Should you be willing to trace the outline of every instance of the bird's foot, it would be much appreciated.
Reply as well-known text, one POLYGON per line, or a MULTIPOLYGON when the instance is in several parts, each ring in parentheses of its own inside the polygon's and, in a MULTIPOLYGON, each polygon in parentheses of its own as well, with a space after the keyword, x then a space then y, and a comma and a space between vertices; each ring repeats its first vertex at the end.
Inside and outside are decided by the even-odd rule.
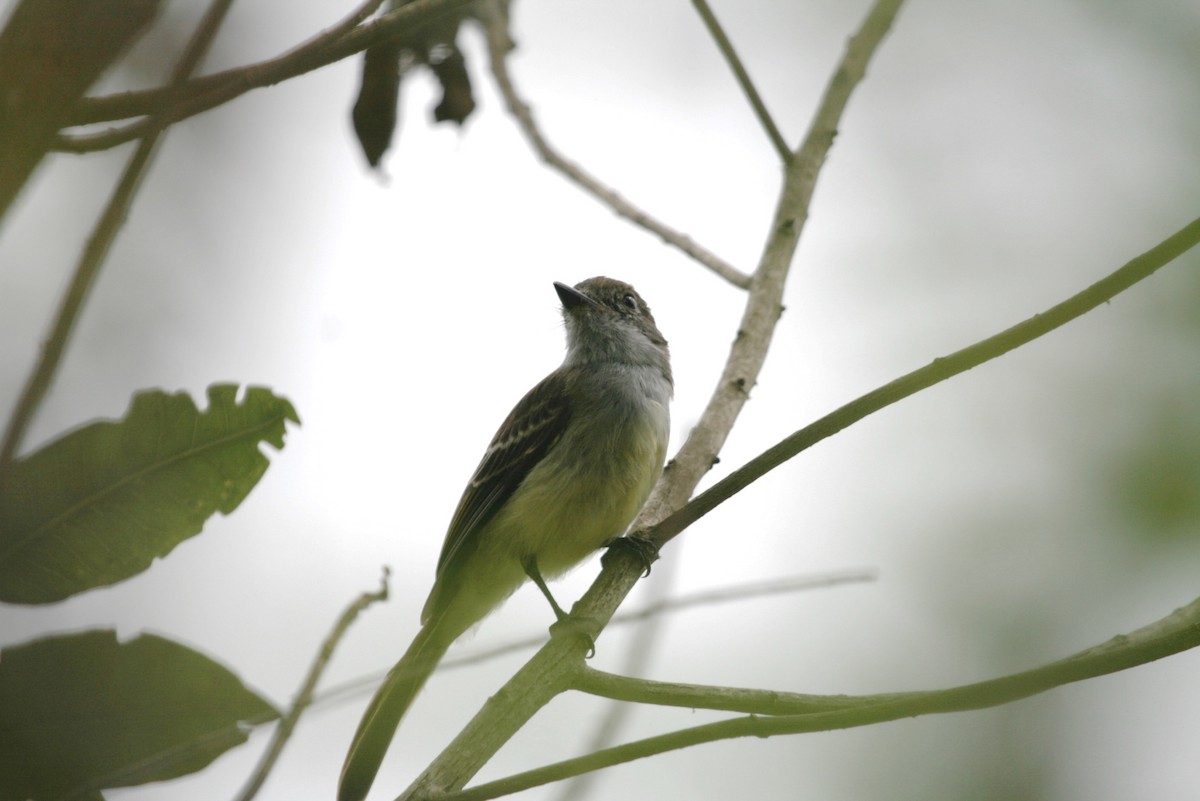
POLYGON ((603 545, 609 550, 601 560, 606 561, 611 553, 615 550, 625 551, 640 561, 644 570, 643 577, 650 575, 652 563, 659 557, 659 547, 651 540, 635 533, 627 536, 613 538, 603 545))
POLYGON ((568 616, 564 616, 551 625, 549 630, 552 637, 560 637, 564 636, 583 641, 586 646, 585 659, 591 659, 595 654, 595 640, 590 631, 586 620, 572 618, 568 616))

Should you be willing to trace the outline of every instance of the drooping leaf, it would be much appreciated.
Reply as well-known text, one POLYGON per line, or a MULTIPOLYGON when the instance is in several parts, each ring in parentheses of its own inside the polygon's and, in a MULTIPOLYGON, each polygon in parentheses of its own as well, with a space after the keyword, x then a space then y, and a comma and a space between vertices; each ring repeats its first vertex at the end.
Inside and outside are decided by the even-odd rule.
POLYGON ((352 121, 357 138, 370 166, 378 167, 382 157, 389 147, 398 122, 401 75, 400 63, 401 47, 395 40, 387 40, 367 49, 363 57, 362 75, 359 94, 352 110, 352 121))
MULTIPOLYGON (((464 54, 457 48, 456 39, 460 26, 472 13, 470 6, 457 10, 442 14, 427 22, 398 31, 385 41, 373 45, 364 52, 359 92, 352 111, 352 121, 358 142, 371 167, 376 168, 391 145, 399 120, 399 93, 402 80, 413 69, 428 66, 442 87, 442 96, 432 113, 437 122, 451 121, 461 125, 476 108, 464 54)), ((394 10, 413 0, 391 0, 387 7, 394 10)))
POLYGON ((209 408, 201 413, 187 394, 150 391, 137 394, 124 420, 91 423, 70 433, 16 463, 0 487, 0 600, 19 603, 50 603, 91 588, 112 584, 139 573, 182 541, 200 532, 206 520, 217 511, 228 514, 240 504, 269 466, 259 442, 283 448, 286 421, 300 422, 290 402, 263 388, 249 388, 239 404, 236 385, 213 385, 208 390, 209 408))
POLYGON ((233 673, 204 655, 166 639, 146 634, 120 644, 113 630, 100 630, 52 637, 5 649, 0 655, 0 801, 42 800, 94 795, 102 789, 171 779, 200 770, 222 753, 246 741, 248 724, 272 721, 280 715, 272 705, 245 687, 233 673))
POLYGON ((437 122, 451 121, 461 126, 474 110, 475 106, 469 74, 464 56, 455 43, 451 42, 440 52, 438 60, 430 59, 430 66, 442 87, 442 97, 434 110, 434 117, 437 122))

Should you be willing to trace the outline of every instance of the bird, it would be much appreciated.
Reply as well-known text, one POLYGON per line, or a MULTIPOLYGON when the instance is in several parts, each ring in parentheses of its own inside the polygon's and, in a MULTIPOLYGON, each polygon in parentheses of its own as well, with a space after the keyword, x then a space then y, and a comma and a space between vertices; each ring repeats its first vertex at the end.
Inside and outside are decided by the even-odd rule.
POLYGON ((404 714, 452 643, 530 578, 548 599, 560 623, 566 616, 545 585, 545 578, 559 576, 625 532, 662 473, 670 429, 669 407, 674 388, 668 343, 658 329, 649 306, 630 284, 600 275, 572 285, 553 283, 561 304, 567 343, 564 362, 522 397, 499 428, 465 488, 449 524, 418 633, 371 700, 350 745, 339 780, 338 801, 361 801, 367 795, 404 714))

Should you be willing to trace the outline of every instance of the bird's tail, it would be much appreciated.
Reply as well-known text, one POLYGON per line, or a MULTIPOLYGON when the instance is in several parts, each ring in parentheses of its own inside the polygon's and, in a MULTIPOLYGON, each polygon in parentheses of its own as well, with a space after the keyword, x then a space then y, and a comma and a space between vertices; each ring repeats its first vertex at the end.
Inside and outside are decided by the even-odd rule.
POLYGON ((399 662, 393 667, 371 701, 356 731, 345 761, 339 782, 338 801, 361 801, 369 791, 402 717, 459 632, 446 631, 441 622, 444 618, 435 617, 423 626, 399 662))

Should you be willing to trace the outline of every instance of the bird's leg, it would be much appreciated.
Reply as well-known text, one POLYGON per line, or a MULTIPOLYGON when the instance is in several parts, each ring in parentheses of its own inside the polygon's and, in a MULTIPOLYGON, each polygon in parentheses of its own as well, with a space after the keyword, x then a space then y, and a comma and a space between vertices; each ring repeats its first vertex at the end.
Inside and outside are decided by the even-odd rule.
POLYGON ((523 568, 527 576, 534 582, 551 606, 558 623, 563 623, 569 616, 557 602, 551 593, 537 566, 536 558, 528 557, 523 563, 523 568))
POLYGON ((552 636, 562 632, 584 639, 588 647, 586 658, 590 658, 595 652, 594 638, 584 629, 581 621, 572 620, 557 602, 551 593, 537 566, 536 558, 529 557, 523 561, 524 571, 542 593, 551 606, 556 617, 556 622, 549 628, 552 636))

